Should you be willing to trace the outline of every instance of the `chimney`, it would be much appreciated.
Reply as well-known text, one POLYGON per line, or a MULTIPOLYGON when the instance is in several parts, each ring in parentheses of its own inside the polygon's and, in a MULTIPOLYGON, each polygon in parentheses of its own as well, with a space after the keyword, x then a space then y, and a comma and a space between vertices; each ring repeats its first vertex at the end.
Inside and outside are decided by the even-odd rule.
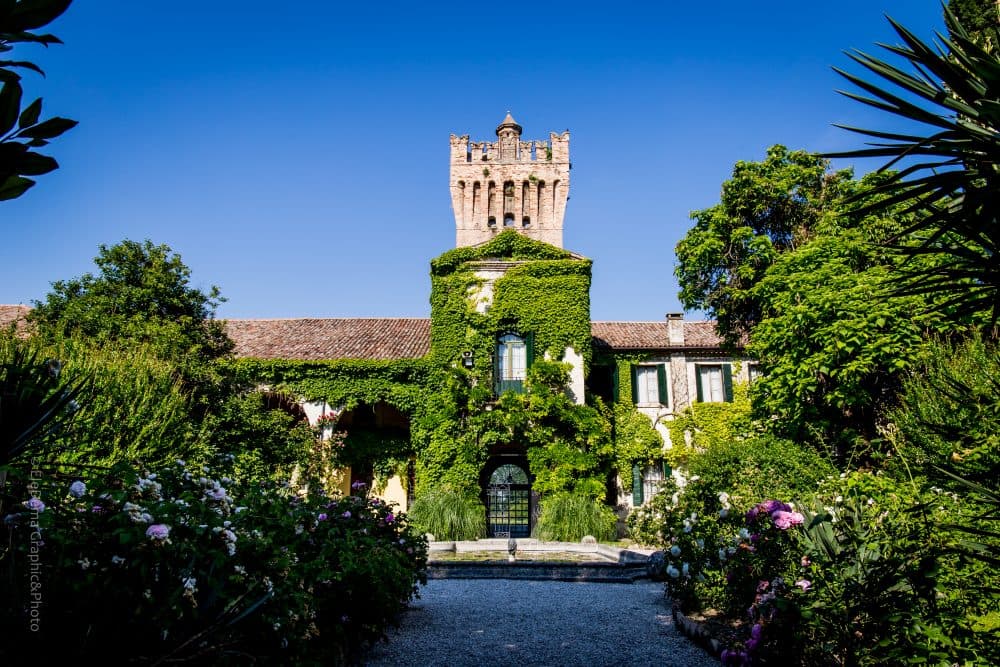
POLYGON ((685 343, 683 313, 666 313, 669 343, 671 347, 683 347, 685 343))

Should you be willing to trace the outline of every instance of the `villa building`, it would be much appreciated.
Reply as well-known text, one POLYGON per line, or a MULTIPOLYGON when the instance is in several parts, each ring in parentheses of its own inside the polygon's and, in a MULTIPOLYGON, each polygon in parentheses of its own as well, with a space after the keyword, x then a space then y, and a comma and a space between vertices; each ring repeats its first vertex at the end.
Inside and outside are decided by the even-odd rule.
MULTIPOLYGON (((415 494, 438 483, 477 488, 487 508, 491 534, 528 535, 539 503, 529 450, 539 442, 524 442, 539 433, 511 426, 519 408, 504 395, 531 392, 531 368, 542 360, 563 362, 567 375, 565 395, 575 406, 602 405, 615 447, 626 448, 623 420, 641 414, 656 444, 604 462, 605 500, 622 511, 647 499, 670 469, 660 461, 673 444, 666 425, 694 402, 732 401, 734 382, 749 380, 750 365, 724 353, 712 321, 685 321, 681 313, 671 313, 657 321, 590 321, 591 260, 561 247, 570 183, 569 133, 551 133, 546 140, 522 140, 522 127, 508 114, 496 129, 496 141, 471 141, 468 135, 451 136, 449 185, 456 228, 456 246, 431 262, 431 318, 230 319, 225 327, 236 344, 237 368, 249 382, 293 395, 301 407, 300 414, 314 425, 321 419, 354 443, 355 459, 341 481, 345 492, 352 481, 374 482, 383 497, 406 507, 415 494)), ((0 307, 0 324, 24 315, 22 307, 0 307)))

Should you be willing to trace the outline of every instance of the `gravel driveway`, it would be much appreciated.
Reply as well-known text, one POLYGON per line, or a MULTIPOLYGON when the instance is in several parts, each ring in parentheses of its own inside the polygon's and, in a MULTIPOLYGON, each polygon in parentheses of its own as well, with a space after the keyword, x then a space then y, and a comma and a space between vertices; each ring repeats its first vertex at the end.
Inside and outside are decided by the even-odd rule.
POLYGON ((682 636, 674 627, 661 583, 608 584, 543 581, 470 579, 434 579, 421 589, 421 596, 402 617, 400 629, 390 632, 390 642, 373 648, 364 664, 375 666, 549 665, 554 666, 640 666, 717 667, 719 663, 682 636))

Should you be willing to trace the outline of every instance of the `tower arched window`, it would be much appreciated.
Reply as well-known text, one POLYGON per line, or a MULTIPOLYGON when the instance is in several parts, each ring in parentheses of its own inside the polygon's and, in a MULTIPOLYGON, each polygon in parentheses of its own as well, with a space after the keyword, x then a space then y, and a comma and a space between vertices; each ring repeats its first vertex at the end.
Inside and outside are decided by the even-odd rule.
POLYGON ((514 227, 515 221, 514 215, 512 213, 508 213, 504 215, 503 226, 506 228, 514 227))
POLYGON ((495 360, 495 388, 498 395, 506 391, 523 392, 527 369, 531 365, 532 348, 532 336, 522 336, 512 333, 506 333, 498 338, 495 360))

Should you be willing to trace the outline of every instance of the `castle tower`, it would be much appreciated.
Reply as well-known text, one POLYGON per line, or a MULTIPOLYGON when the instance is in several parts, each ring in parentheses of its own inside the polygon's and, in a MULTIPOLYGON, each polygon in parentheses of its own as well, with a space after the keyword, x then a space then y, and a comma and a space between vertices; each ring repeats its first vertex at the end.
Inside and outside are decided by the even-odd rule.
POLYGON ((512 229, 532 238, 562 248, 563 222, 569 187, 569 132, 550 133, 549 140, 521 140, 522 127, 508 113, 496 130, 497 142, 470 142, 469 135, 451 136, 450 183, 456 226, 456 243, 457 247, 474 245, 487 241, 504 229, 512 229))

